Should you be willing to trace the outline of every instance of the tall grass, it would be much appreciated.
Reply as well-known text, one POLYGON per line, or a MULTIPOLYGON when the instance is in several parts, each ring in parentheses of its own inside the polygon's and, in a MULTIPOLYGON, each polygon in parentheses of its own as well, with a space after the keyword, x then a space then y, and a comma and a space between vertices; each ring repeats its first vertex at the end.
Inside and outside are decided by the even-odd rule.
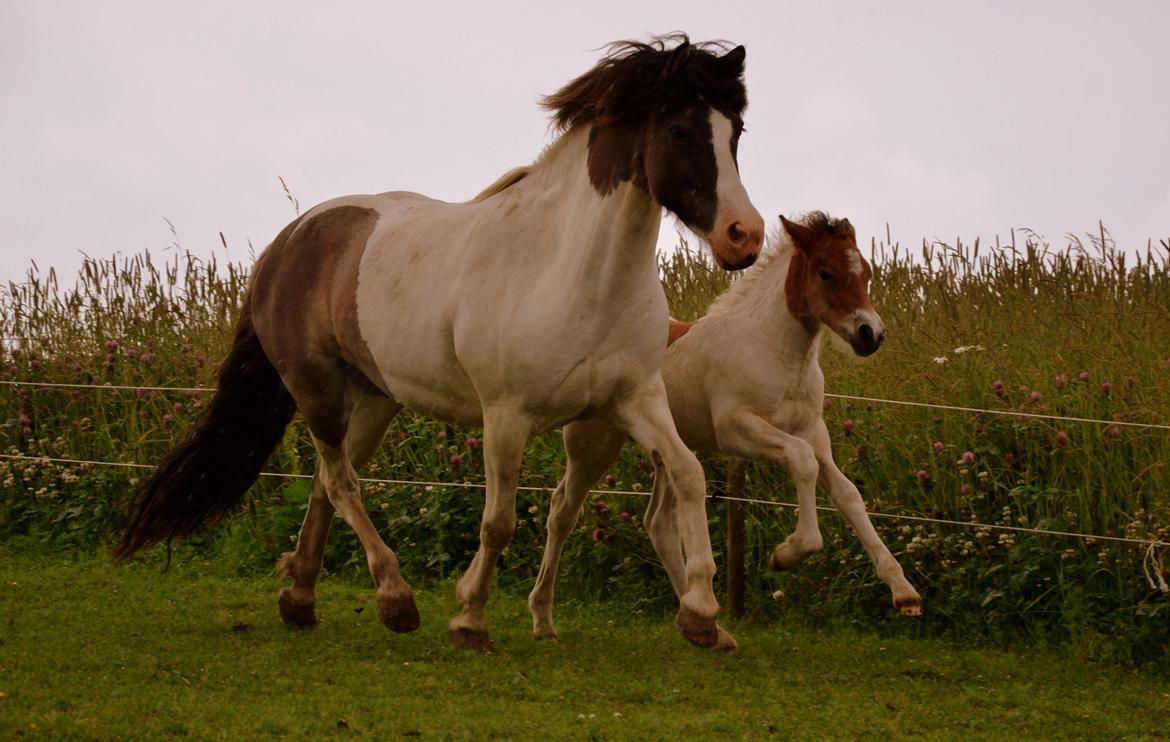
MULTIPOLYGON (((1102 420, 1102 424, 977 414, 832 399, 825 410, 840 466, 860 487, 874 512, 1137 538, 1170 539, 1170 434, 1110 422, 1170 423, 1170 246, 1152 247, 1136 260, 1117 250, 1103 232, 1056 250, 1032 235, 997 246, 924 244, 920 255, 879 241, 872 244, 873 300, 890 333, 883 351, 862 362, 831 351, 822 355, 829 393, 1102 420)), ((826 549, 792 575, 766 572, 768 552, 794 525, 791 511, 759 506, 748 510, 749 612, 762 618, 857 624, 889 632, 947 634, 967 639, 1071 641, 1086 654, 1136 661, 1164 658, 1170 635, 1168 597, 1154 588, 1163 569, 1157 550, 1115 543, 876 519, 879 529, 927 601, 927 618, 915 624, 896 620, 862 550, 837 516, 825 517, 826 549)), ((146 255, 87 262, 71 288, 35 271, 0 293, 0 327, 8 349, 0 376, 10 380, 146 386, 207 386, 246 286, 247 268, 177 255, 159 265, 146 255)), ((18 388, 0 389, 0 446, 11 453, 126 462, 154 462, 198 413, 205 397, 199 393, 18 388)), ((33 462, 0 462, 0 536, 41 548, 90 547, 113 540, 135 471, 33 462)), ((366 486, 367 506, 412 579, 443 579, 466 565, 477 543, 481 496, 479 490, 375 484, 366 486)), ((560 596, 619 595, 648 606, 668 607, 672 593, 639 525, 644 499, 605 494, 587 507, 577 537, 569 541, 560 596)), ((482 482, 479 431, 458 429, 403 414, 366 475, 388 479, 482 482)), ((289 545, 307 503, 307 484, 266 478, 254 488, 248 513, 185 548, 217 550, 242 570, 266 570, 289 545)), ((660 263, 672 315, 693 320, 734 279, 685 246, 660 263)), ((519 532, 501 563, 500 582, 528 588, 538 567, 547 495, 521 493, 519 532)), ((550 433, 530 444, 523 484, 551 489, 564 469, 559 435, 550 433)), ((290 473, 311 473, 314 452, 298 421, 267 468, 290 473)), ((652 467, 631 446, 602 488, 647 491, 652 467)), ((768 466, 749 468, 748 496, 792 501, 788 478, 768 466)), ((330 570, 363 570, 364 557, 348 529, 338 528, 326 558, 330 570)), ((709 507, 716 550, 722 551, 722 506, 717 500, 709 507)), ((712 490, 719 491, 723 464, 709 460, 712 490)))

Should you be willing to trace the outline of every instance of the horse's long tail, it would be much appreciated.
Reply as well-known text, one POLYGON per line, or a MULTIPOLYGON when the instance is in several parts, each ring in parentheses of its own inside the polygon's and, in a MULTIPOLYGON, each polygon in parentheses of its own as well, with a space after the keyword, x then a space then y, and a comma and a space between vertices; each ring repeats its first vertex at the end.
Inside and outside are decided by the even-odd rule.
POLYGON ((282 437, 297 408, 296 404, 262 349, 252 323, 250 294, 244 300, 232 347, 218 370, 218 387, 200 422, 169 453, 146 482, 136 489, 136 508, 120 543, 113 552, 114 561, 124 561, 138 551, 164 540, 184 537, 202 528, 216 525, 238 505, 282 437))

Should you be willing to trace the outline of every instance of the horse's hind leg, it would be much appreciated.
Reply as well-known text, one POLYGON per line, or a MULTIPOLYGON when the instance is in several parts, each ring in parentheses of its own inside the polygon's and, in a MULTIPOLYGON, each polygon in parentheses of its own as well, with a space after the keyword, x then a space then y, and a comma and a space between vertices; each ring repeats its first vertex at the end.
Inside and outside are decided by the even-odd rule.
MULTIPOLYGON (((353 529, 363 548, 376 588, 380 618, 385 625, 397 632, 413 631, 419 625, 419 618, 410 587, 402 577, 396 555, 381 539, 363 506, 356 472, 351 462, 351 446, 356 454, 371 443, 366 439, 380 436, 388 422, 391 408, 383 410, 384 417, 373 415, 379 422, 364 422, 369 405, 358 405, 371 397, 369 381, 355 382, 352 372, 334 357, 306 353, 294 367, 282 372, 282 376, 307 423, 319 456, 317 476, 330 504, 353 529), (355 437, 348 436, 351 424, 356 425, 355 437), (373 429, 362 433, 365 426, 373 429)), ((320 540, 320 533, 314 532, 315 539, 320 540)), ((322 518, 325 511, 319 508, 322 518)))
MULTIPOLYGON (((292 578, 295 584, 280 591, 279 604, 282 619, 291 625, 311 626, 316 624, 315 608, 316 598, 315 585, 322 566, 325 546, 335 511, 326 494, 322 477, 321 462, 318 462, 312 485, 312 491, 306 514, 294 551, 285 554, 280 560, 279 569, 284 576, 292 578)), ((355 404, 346 435, 346 445, 352 467, 357 470, 363 467, 377 450, 392 419, 400 409, 399 405, 384 397, 365 395, 355 404)))
POLYGON ((558 635, 553 622, 552 612, 555 578, 564 543, 576 524, 589 490, 612 465, 617 458, 626 439, 625 433, 603 420, 589 420, 570 423, 564 430, 564 442, 567 460, 565 475, 553 493, 547 525, 548 536, 538 577, 528 600, 533 619, 533 634, 536 639, 557 639, 558 635))

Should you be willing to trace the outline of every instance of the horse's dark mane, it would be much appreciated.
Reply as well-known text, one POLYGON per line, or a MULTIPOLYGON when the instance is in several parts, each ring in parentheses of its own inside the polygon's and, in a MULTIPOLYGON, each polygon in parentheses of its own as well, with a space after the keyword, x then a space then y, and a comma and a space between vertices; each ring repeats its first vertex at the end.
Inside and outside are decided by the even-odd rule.
POLYGON ((740 116, 747 105, 746 92, 742 79, 742 55, 733 61, 720 56, 732 45, 721 41, 692 43, 685 34, 677 33, 656 37, 649 42, 621 41, 608 45, 606 56, 591 69, 542 101, 542 106, 552 112, 556 128, 565 131, 578 124, 590 122, 606 124, 650 114, 700 97, 718 110, 740 116))

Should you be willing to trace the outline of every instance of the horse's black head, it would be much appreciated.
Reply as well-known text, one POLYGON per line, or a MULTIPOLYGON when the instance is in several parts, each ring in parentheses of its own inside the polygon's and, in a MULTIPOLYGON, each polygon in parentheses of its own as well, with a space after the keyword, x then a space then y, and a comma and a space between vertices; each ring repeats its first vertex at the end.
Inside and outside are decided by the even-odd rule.
POLYGON ((745 51, 741 45, 728 50, 720 43, 692 44, 685 35, 677 34, 646 43, 627 41, 610 45, 608 54, 594 68, 544 100, 559 128, 568 129, 579 124, 590 124, 588 168, 590 181, 602 197, 627 181, 647 192, 711 245, 716 261, 727 270, 746 267, 755 261, 763 241, 763 222, 740 183, 737 160, 738 141, 743 129, 742 117, 747 101, 742 77, 745 51))

